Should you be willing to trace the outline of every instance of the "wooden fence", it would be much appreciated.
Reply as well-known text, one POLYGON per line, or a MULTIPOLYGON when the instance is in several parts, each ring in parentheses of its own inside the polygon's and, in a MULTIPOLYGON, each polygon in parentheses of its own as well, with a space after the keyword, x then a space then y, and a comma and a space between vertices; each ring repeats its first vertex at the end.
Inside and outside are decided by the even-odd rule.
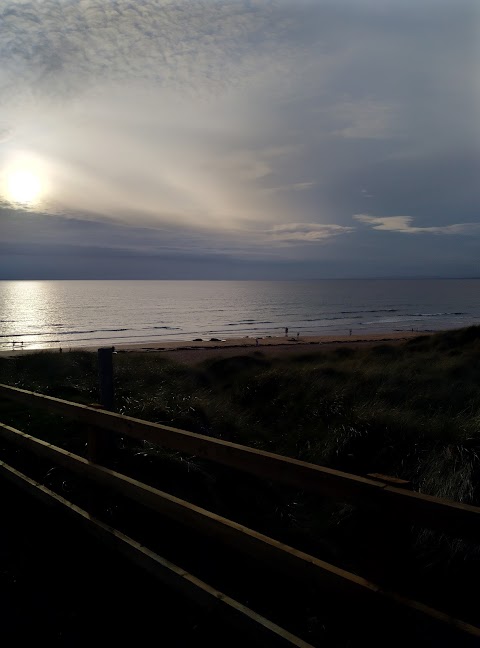
MULTIPOLYGON (((480 508, 424 495, 391 485, 386 480, 365 478, 237 444, 75 403, 6 385, 0 385, 0 397, 19 404, 62 415, 84 423, 89 431, 89 458, 85 459, 5 424, 0 424, 0 436, 11 442, 112 490, 132 500, 205 535, 212 536, 241 553, 295 579, 367 604, 373 615, 379 606, 393 607, 433 623, 457 630, 467 636, 480 638, 480 629, 421 603, 385 590, 370 581, 289 546, 237 523, 101 465, 106 446, 97 439, 105 439, 105 432, 139 439, 216 462, 266 479, 315 493, 375 508, 381 516, 436 529, 455 536, 466 536, 480 541, 480 508)), ((113 542, 127 555, 152 571, 163 580, 196 598, 214 601, 235 618, 238 622, 265 634, 269 641, 285 645, 308 646, 305 642, 163 559, 59 497, 0 461, 0 474, 39 497, 53 501, 81 520, 95 533, 113 542)))

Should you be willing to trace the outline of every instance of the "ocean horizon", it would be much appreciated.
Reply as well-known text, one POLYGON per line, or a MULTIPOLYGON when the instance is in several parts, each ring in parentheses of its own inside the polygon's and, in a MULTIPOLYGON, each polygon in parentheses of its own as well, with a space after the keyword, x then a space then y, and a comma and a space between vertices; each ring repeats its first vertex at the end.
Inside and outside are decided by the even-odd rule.
POLYGON ((292 335, 345 335, 351 330, 353 334, 408 331, 428 332, 462 327, 480 323, 480 279, 327 279, 319 280, 266 281, 262 280, 24 280, 0 281, 0 350, 10 350, 14 345, 28 349, 42 349, 55 347, 72 348, 110 344, 134 344, 216 337, 222 338, 275 336, 283 334, 286 327, 292 335))

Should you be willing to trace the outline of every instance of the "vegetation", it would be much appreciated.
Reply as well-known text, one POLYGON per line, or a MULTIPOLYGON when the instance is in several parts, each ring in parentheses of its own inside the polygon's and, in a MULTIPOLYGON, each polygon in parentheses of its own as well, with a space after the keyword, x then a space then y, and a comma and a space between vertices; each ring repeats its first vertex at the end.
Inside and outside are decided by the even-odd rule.
MULTIPOLYGON (((411 480, 415 488, 424 492, 470 503, 479 503, 480 395, 480 326, 461 330, 416 338, 406 343, 353 349, 347 346, 324 352, 314 351, 285 358, 268 357, 257 351, 252 355, 212 359, 192 367, 174 363, 160 354, 128 353, 115 355, 115 372, 117 408, 122 413, 246 444, 360 474, 379 472, 411 480)), ((84 403, 98 401, 95 354, 83 352, 56 353, 43 352, 29 355, 19 353, 13 358, 0 360, 0 381, 22 387, 84 403)), ((6 417, 12 416, 13 409, 3 405, 6 417)), ((145 453, 159 451, 145 446, 145 453)))
MULTIPOLYGON (((461 330, 415 338, 406 343, 355 348, 343 346, 328 350, 319 348, 287 357, 266 356, 260 351, 228 358, 213 358, 193 366, 177 364, 160 353, 119 353, 115 357, 116 406, 121 413, 281 453, 362 475, 377 472, 410 480, 415 490, 480 505, 480 326, 461 330)), ((445 607, 445 592, 451 593, 450 608, 461 617, 478 617, 466 585, 479 576, 478 547, 420 529, 386 526, 374 513, 277 485, 207 462, 130 439, 120 439, 111 463, 114 468, 372 579, 391 585, 439 607, 445 607)), ((81 352, 18 354, 11 358, 0 358, 0 382, 88 404, 98 402, 96 354, 81 352)), ((0 420, 80 454, 85 453, 86 437, 83 425, 0 401, 0 420)), ((62 470, 36 462, 0 441, 1 455, 52 488, 82 502, 85 487, 62 470)), ((105 501, 102 511, 116 525, 123 504, 105 501)))

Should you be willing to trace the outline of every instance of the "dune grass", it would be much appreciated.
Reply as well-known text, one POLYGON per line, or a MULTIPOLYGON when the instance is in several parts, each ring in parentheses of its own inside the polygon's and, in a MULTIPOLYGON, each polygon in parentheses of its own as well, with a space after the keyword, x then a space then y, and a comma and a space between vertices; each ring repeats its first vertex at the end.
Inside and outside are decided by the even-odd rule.
MULTIPOLYGON (((319 347, 287 357, 262 354, 260 350, 230 358, 213 357, 194 366, 178 364, 159 353, 120 353, 114 356, 116 408, 121 413, 284 454, 362 475, 375 471, 410 480, 415 490, 480 506, 480 326, 461 330, 415 338, 406 343, 355 348, 344 346, 326 351, 319 347)), ((215 464, 132 439, 121 439, 111 465, 116 469, 352 571, 436 605, 448 608, 463 618, 478 619, 476 600, 467 594, 479 575, 479 547, 416 527, 386 524, 372 511, 273 484, 215 464)), ((0 382, 87 404, 98 402, 96 353, 72 352, 17 353, 14 358, 0 358, 0 382)), ((0 401, 0 420, 79 454, 86 454, 85 428, 74 421, 0 401)), ((31 465, 28 457, 0 440, 1 456, 18 467, 36 471, 37 478, 49 487, 74 497, 83 496, 83 487, 63 471, 46 464, 31 465)), ((118 501, 107 500, 101 514, 114 523, 113 515, 122 515, 118 501)))
MULTIPOLYGON (((251 355, 207 360, 193 367, 177 364, 159 354, 131 353, 115 355, 116 404, 119 412, 284 454, 360 474, 379 472, 411 480, 419 491, 479 504, 480 396, 480 326, 413 339, 403 344, 354 349, 347 346, 324 352, 314 351, 284 358, 267 356, 258 351, 251 355)), ((0 360, 0 381, 79 402, 89 403, 98 401, 96 355, 84 352, 55 353, 44 352, 0 360)))

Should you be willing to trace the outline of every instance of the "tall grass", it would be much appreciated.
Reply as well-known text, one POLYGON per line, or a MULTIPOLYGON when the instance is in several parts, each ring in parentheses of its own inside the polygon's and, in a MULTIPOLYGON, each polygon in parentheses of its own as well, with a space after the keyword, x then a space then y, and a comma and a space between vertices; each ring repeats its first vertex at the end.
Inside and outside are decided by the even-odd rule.
MULTIPOLYGON (((119 353, 114 360, 116 409, 126 414, 257 447, 363 475, 374 471, 411 480, 416 490, 480 506, 480 326, 462 330, 416 338, 405 344, 327 350, 320 348, 288 357, 264 355, 259 350, 230 358, 215 357, 193 366, 177 364, 160 353, 119 353)), ((401 583, 404 591, 410 594, 412 582, 422 594, 414 593, 435 606, 437 595, 451 592, 450 606, 463 612, 473 607, 472 618, 478 613, 465 585, 479 576, 478 547, 423 530, 386 525, 374 513, 263 481, 198 459, 130 439, 122 439, 111 462, 116 469, 323 558, 388 586, 401 583)), ((18 354, 11 358, 0 358, 0 382, 88 404, 98 401, 96 354, 83 352, 18 354)), ((85 429, 75 422, 0 401, 0 420, 80 454, 85 453, 85 429)), ((55 490, 78 488, 65 472, 43 464, 27 468, 37 471, 35 477, 55 490)), ((15 464, 30 460, 0 441, 0 452, 15 464)), ((118 505, 107 504, 107 516, 118 505)))
MULTIPOLYGON (((192 367, 176 364, 159 354, 130 353, 115 355, 115 374, 117 409, 123 413, 262 448, 357 473, 380 472, 411 480, 419 491, 479 504, 480 396, 480 326, 462 330, 416 338, 405 344, 355 349, 347 347, 281 358, 263 356, 261 352, 230 358, 214 358, 192 367)), ((83 352, 58 353, 46 352, 22 356, 20 351, 14 358, 0 360, 0 381, 85 403, 97 401, 96 356, 83 352)))

